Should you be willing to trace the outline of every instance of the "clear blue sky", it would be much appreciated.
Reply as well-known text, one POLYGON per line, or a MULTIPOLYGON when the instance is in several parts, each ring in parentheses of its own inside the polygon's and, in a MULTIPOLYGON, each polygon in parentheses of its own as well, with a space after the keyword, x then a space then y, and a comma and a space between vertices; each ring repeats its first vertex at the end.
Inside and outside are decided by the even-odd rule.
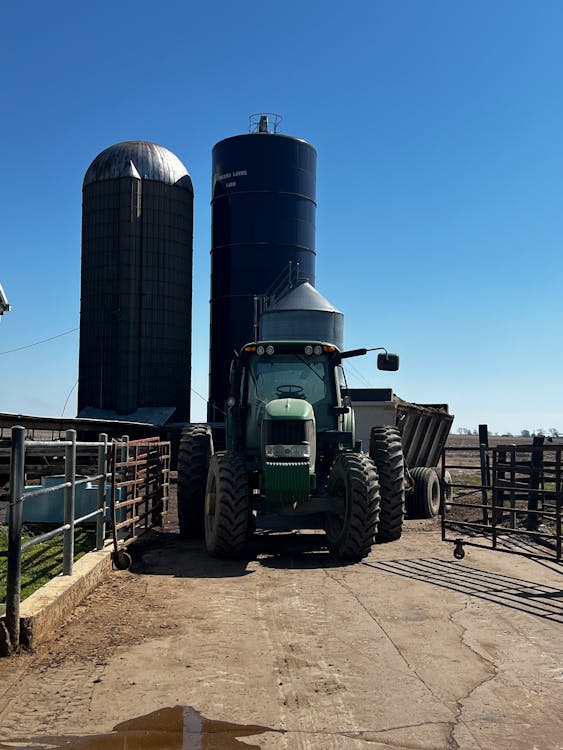
MULTIPOLYGON (((0 411, 60 416, 78 371, 78 331, 22 351, 3 353, 79 327, 81 184, 89 163, 102 149, 122 140, 149 139, 170 148, 187 166, 195 186, 193 388, 207 394, 211 148, 221 138, 247 131, 247 114, 263 110, 283 114, 283 132, 309 140, 318 149, 317 288, 344 313, 347 347, 384 345, 401 355, 400 373, 377 373, 374 356, 354 361, 350 385, 390 386, 408 401, 449 403, 458 429, 487 422, 494 431, 563 427, 562 269, 563 207, 563 3, 558 0, 358 0, 350 4, 288 0, 282 3, 238 2, 54 2, 9 3, 2 12, 1 79, 0 281, 14 309, 0 320, 0 411)), ((192 419, 204 419, 204 403, 193 395, 192 419)), ((76 390, 66 405, 65 416, 76 414, 76 390)))

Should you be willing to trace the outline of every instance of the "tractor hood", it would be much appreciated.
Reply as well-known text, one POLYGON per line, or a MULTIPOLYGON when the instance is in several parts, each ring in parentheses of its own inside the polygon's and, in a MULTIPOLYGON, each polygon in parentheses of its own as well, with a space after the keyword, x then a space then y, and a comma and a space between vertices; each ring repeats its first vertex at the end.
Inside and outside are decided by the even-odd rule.
POLYGON ((293 398, 282 398, 280 399, 275 399, 266 404, 265 411, 265 419, 272 420, 314 420, 314 411, 312 405, 305 400, 293 398))

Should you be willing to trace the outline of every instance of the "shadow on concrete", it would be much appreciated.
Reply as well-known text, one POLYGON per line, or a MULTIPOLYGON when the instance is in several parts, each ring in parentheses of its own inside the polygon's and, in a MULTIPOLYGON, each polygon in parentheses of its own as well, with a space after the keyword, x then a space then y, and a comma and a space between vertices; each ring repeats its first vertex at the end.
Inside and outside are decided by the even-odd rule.
POLYGON ((279 569, 308 569, 334 567, 342 567, 350 563, 334 559, 325 547, 325 534, 303 531, 282 533, 275 531, 270 532, 261 530, 254 534, 240 558, 220 559, 211 557, 206 551, 203 540, 185 540, 176 533, 153 530, 128 548, 133 560, 130 572, 146 575, 164 575, 182 578, 223 578, 244 576, 253 573, 248 568, 249 562, 254 561, 265 567, 279 569))
POLYGON ((422 582, 461 593, 548 620, 563 624, 563 590, 558 588, 463 565, 457 562, 433 558, 414 559, 367 562, 362 563, 365 567, 422 582))
POLYGON ((251 545, 259 556, 258 561, 261 566, 274 569, 310 569, 340 567, 347 566, 350 562, 335 559, 326 548, 326 537, 324 533, 319 533, 301 531, 290 533, 263 533, 259 532, 254 536, 251 545))
POLYGON ((153 531, 128 548, 133 560, 129 572, 146 575, 161 575, 182 578, 224 578, 245 576, 254 572, 247 569, 249 561, 253 559, 251 554, 235 559, 221 559, 213 558, 206 552, 204 542, 199 540, 185 540, 176 533, 153 531))

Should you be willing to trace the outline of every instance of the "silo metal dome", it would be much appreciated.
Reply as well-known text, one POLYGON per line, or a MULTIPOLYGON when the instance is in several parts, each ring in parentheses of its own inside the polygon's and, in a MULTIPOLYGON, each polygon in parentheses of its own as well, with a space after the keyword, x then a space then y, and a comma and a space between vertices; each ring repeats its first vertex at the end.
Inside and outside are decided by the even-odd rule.
POLYGON ((134 177, 161 182, 170 185, 175 185, 193 191, 191 179, 186 168, 177 156, 164 147, 157 144, 145 141, 128 141, 115 144, 102 151, 91 163, 84 177, 84 186, 96 182, 127 177, 134 177))
POLYGON ((305 282, 295 287, 262 313, 260 320, 260 339, 265 340, 310 340, 330 343, 343 350, 343 314, 338 310, 309 283, 305 282))
POLYGON ((155 424, 159 414, 177 421, 188 421, 190 408, 193 188, 187 169, 174 154, 162 146, 144 141, 129 141, 109 146, 93 160, 85 174, 83 190, 81 301, 78 410, 81 416, 127 415, 132 420, 152 409, 155 424))

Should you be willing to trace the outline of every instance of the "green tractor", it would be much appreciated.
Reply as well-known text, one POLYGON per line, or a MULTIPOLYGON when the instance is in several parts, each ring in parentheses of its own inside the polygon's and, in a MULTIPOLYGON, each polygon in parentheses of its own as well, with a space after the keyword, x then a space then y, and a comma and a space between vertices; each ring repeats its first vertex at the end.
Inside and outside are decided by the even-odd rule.
MULTIPOLYGON (((367 348, 342 352, 330 344, 314 341, 259 341, 245 345, 230 366, 230 395, 227 402, 225 451, 214 452, 211 427, 204 424, 193 424, 183 430, 179 451, 178 511, 181 536, 196 538, 204 536, 207 550, 214 556, 225 557, 240 554, 255 529, 258 515, 282 516, 289 528, 325 528, 328 549, 340 560, 358 560, 369 554, 374 540, 389 541, 401 536, 405 504, 405 474, 400 435, 395 427, 383 427, 372 434, 369 456, 355 440, 354 419, 341 360, 366 354, 367 348)), ((378 356, 378 369, 397 371, 400 358, 384 350, 378 356)))

